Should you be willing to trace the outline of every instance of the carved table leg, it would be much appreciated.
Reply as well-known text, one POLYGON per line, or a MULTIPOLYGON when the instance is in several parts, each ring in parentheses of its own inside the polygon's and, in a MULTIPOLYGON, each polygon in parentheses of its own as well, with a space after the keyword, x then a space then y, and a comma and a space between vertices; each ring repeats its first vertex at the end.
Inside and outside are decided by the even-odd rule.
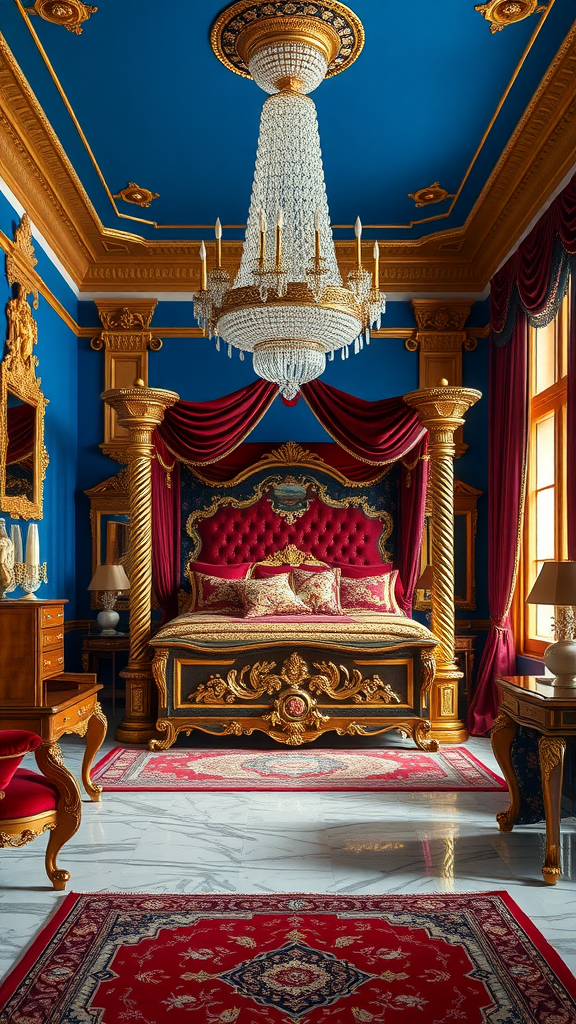
POLYGON ((560 861, 560 824, 561 802, 563 771, 566 743, 562 738, 541 736, 538 741, 541 776, 546 823, 546 848, 545 861, 542 871, 545 882, 550 885, 555 885, 561 872, 560 861))
POLYGON ((81 819, 81 804, 80 791, 76 781, 64 764, 58 743, 40 745, 35 752, 36 761, 39 769, 57 788, 59 793, 56 828, 51 831, 47 848, 45 862, 47 875, 57 891, 63 891, 70 876, 69 872, 58 868, 57 856, 61 848, 78 830, 81 819))
POLYGON ((510 804, 508 810, 497 814, 496 819, 501 831, 511 831, 518 817, 520 806, 520 792, 511 757, 511 745, 518 728, 518 724, 505 714, 500 712, 491 731, 491 741, 493 752, 509 788, 510 796, 510 804))
POLYGON ((107 720, 102 710, 100 703, 96 702, 94 711, 89 720, 86 735, 86 746, 82 764, 82 779, 85 790, 93 801, 100 801, 101 797, 102 787, 93 783, 90 776, 90 771, 95 755, 103 743, 107 730, 107 720))

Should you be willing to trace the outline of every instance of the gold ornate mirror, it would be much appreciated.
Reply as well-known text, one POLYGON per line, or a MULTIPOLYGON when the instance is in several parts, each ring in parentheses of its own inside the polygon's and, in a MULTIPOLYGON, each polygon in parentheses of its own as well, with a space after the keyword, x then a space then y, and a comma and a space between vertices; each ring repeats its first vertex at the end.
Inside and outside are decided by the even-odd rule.
POLYGON ((41 519, 43 515, 43 482, 49 458, 44 445, 44 415, 47 402, 40 388, 40 380, 35 376, 38 360, 34 354, 34 347, 37 341, 37 327, 26 295, 34 293, 34 309, 39 303, 33 279, 35 261, 28 218, 25 213, 14 235, 14 247, 6 257, 6 268, 8 283, 15 286, 15 294, 8 302, 6 309, 8 329, 4 356, 0 365, 0 510, 8 513, 14 518, 41 519))
MULTIPOLYGON (((92 538, 92 576, 98 566, 106 564, 122 564, 129 578, 130 574, 128 469, 124 468, 117 476, 111 477, 85 492, 90 500, 90 518, 92 538)), ((129 608, 129 595, 127 591, 119 594, 115 607, 118 611, 129 608)), ((99 595, 95 592, 91 592, 91 607, 95 608, 99 607, 99 595)))

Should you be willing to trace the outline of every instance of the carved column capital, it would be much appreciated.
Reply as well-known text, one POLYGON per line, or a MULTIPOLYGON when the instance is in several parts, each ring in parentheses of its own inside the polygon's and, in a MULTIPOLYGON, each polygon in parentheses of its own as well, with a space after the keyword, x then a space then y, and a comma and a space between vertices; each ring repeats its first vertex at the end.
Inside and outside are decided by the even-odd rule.
POLYGON ((403 396, 405 402, 417 410, 422 423, 430 432, 430 448, 438 445, 452 447, 446 454, 455 454, 454 435, 455 431, 464 424, 464 413, 481 398, 481 393, 475 389, 441 385, 437 387, 420 389, 403 396))

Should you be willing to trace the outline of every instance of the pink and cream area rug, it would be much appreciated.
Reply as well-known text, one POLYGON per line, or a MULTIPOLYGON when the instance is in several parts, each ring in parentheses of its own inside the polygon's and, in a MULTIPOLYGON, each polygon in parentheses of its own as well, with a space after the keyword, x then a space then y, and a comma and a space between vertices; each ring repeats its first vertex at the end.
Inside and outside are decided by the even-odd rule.
POLYGON ((572 1024, 576 1019, 576 980, 552 948, 505 892, 478 894, 353 896, 349 895, 165 895, 123 894, 69 895, 0 989, 0 1021, 4 1024, 284 1024, 447 1024, 572 1024))
POLYGON ((505 781, 486 767, 463 747, 448 747, 436 753, 394 748, 362 750, 272 751, 244 751, 229 749, 177 749, 154 753, 137 748, 115 747, 96 765, 91 778, 107 791, 179 791, 213 790, 232 791, 280 790, 320 791, 324 790, 433 791, 499 791, 508 789, 505 781))

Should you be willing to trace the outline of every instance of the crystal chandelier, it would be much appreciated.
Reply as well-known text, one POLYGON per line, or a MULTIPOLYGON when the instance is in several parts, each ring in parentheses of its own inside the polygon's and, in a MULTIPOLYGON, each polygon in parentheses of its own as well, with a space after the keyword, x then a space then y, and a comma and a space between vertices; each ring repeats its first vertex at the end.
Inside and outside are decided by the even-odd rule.
POLYGON ((286 400, 294 399, 303 383, 319 377, 339 349, 344 360, 370 342, 370 327, 379 326, 387 298, 379 289, 379 249, 375 242, 371 272, 362 265, 361 222, 355 221, 356 260, 343 285, 336 258, 325 187, 315 105, 308 95, 328 76, 338 73, 355 60, 363 45, 363 28, 357 17, 342 4, 332 0, 313 4, 299 0, 275 0, 255 3, 250 0, 237 0, 220 14, 212 27, 211 44, 218 58, 233 71, 253 79, 269 96, 263 104, 253 187, 240 267, 233 285, 222 263, 220 220, 216 221, 216 265, 208 274, 206 246, 201 244, 201 287, 194 297, 194 314, 207 335, 227 344, 229 356, 233 349, 252 353, 254 370, 261 377, 277 384, 286 400))

